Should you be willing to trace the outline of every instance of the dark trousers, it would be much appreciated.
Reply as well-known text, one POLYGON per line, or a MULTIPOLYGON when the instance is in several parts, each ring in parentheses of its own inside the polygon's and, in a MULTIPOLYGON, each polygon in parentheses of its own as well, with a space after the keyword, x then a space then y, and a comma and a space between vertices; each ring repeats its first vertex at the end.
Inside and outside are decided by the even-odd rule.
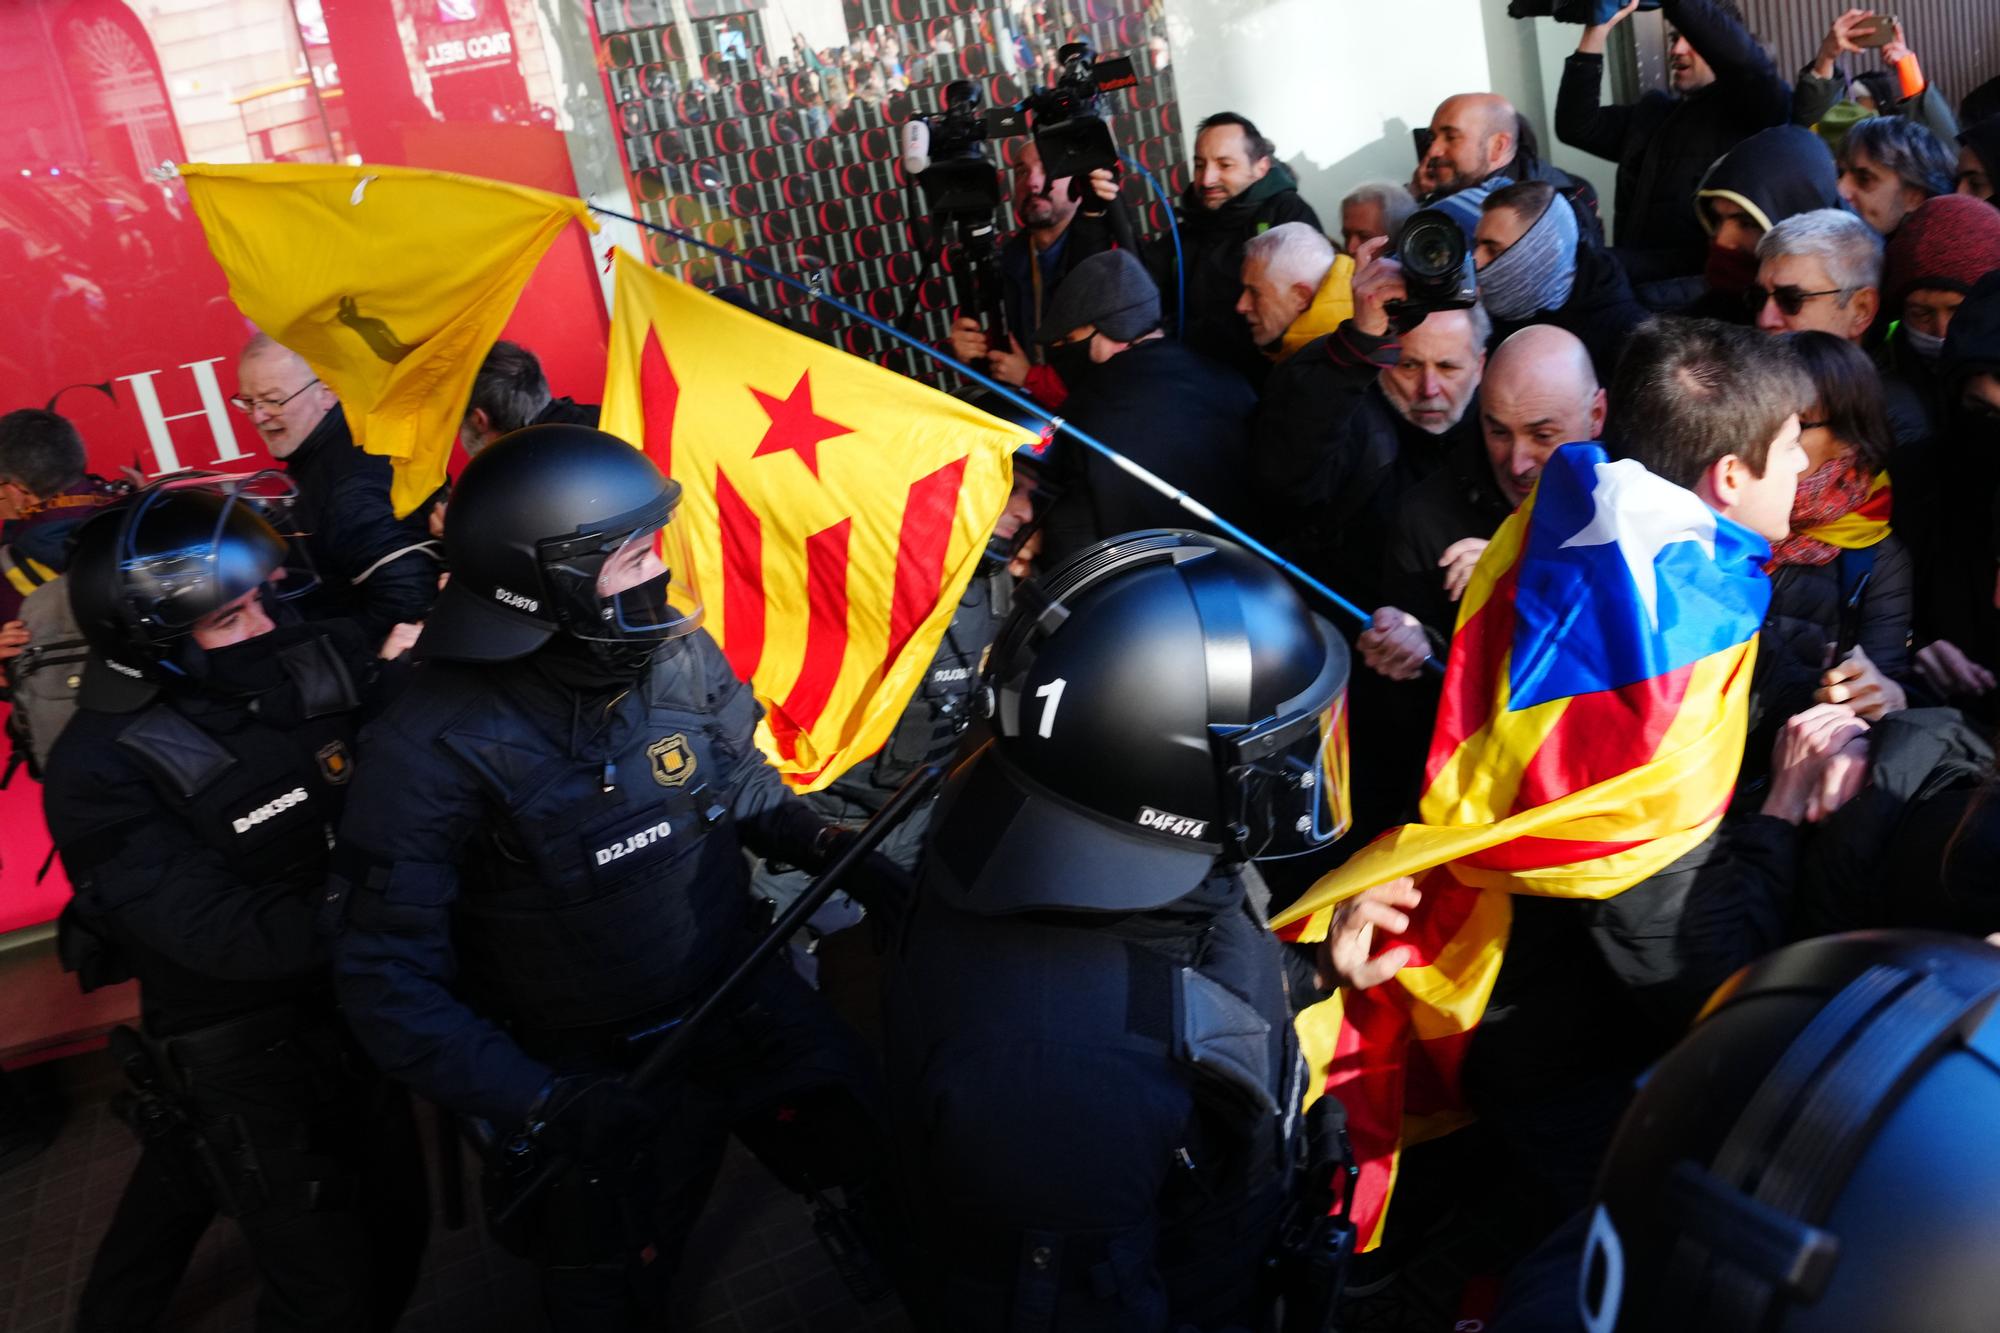
MULTIPOLYGON (((239 1060, 183 1072, 189 1109, 217 1143, 250 1145, 223 1155, 235 1224, 244 1237, 260 1284, 255 1325, 263 1333, 297 1330, 389 1330, 409 1301, 427 1237, 430 1213, 422 1154, 407 1095, 350 1056, 343 1035, 328 1032, 302 1037, 239 1060)), ((215 1173, 182 1146, 155 1142, 144 1148, 94 1262, 80 1301, 78 1330, 143 1330, 158 1327, 195 1248, 219 1210, 215 1173)))
POLYGON ((867 1196, 882 1163, 878 1090, 859 1040, 803 981, 780 961, 762 967, 738 1010, 717 1020, 699 1036, 685 1066, 648 1095, 663 1109, 662 1130, 638 1162, 613 1169, 581 1167, 569 1172, 541 1204, 536 1222, 546 1315, 555 1330, 657 1329, 669 1309, 670 1290, 686 1241, 706 1203, 732 1132, 789 1187, 867 1196))

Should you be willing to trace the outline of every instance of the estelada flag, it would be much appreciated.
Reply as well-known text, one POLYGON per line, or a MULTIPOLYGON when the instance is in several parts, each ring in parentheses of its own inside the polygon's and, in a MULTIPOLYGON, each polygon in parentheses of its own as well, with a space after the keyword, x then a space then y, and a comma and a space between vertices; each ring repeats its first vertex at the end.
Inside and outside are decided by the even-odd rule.
POLYGON ((796 789, 818 790, 885 743, 930 662, 1011 492, 1011 453, 1028 438, 1022 429, 918 382, 731 306, 616 251, 613 316, 601 424, 605 430, 639 444, 680 484, 707 629, 765 708, 758 743, 796 789))
POLYGON ((395 167, 300 164, 221 165, 190 163, 179 168, 212 253, 225 272, 233 302, 262 332, 299 354, 339 397, 359 445, 393 460, 392 502, 399 517, 418 507, 442 483, 476 372, 510 316, 524 285, 550 244, 572 219, 597 230, 582 201, 511 184, 459 175, 395 167))
POLYGON ((1419 821, 1378 838, 1273 921, 1280 934, 1304 941, 1324 940, 1335 906, 1371 886, 1415 874, 1422 897, 1406 934, 1381 939, 1377 951, 1411 945, 1412 960, 1390 980, 1368 991, 1341 991, 1299 1015, 1300 1043, 1316 1074, 1308 1094, 1340 1097, 1361 1171, 1349 1206, 1366 1248, 1378 1244, 1401 1147, 1462 1123, 1459 1069, 1503 961, 1514 893, 1603 901, 1644 880, 1711 836, 1732 793, 1744 747, 1755 640, 1770 597, 1767 542, 1631 459, 1612 462, 1596 444, 1568 444, 1552 455, 1531 498, 1496 531, 1463 597, 1429 755, 1419 821))

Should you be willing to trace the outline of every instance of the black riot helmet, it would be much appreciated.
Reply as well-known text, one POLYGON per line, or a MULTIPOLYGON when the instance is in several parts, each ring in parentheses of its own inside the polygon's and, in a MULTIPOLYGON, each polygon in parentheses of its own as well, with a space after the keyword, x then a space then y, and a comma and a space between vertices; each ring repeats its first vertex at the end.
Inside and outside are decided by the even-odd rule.
POLYGON ((196 475, 163 480, 92 516, 78 530, 66 575, 72 612, 96 656, 86 672, 81 701, 94 708, 118 710, 149 699, 155 687, 189 676, 190 633, 201 618, 266 585, 287 562, 288 544, 269 519, 291 498, 288 481, 275 472, 242 476, 196 475))
POLYGON ((1583 1327, 1592 1333, 1699 1329, 1707 1333, 1969 1333, 1993 1329, 2000 1304, 2000 1130, 2000 950, 1957 935, 1896 931, 1832 936, 1792 945, 1750 966, 1717 991, 1691 1033, 1648 1074, 1602 1165, 1578 1298, 1583 1327))
POLYGON ((559 632, 596 644, 644 647, 691 632, 701 624, 701 604, 692 589, 693 565, 681 527, 674 520, 681 490, 641 451, 615 436, 577 424, 548 424, 511 431, 474 457, 455 483, 442 538, 450 576, 414 650, 419 658, 498 662, 526 656, 559 632), (657 551, 666 569, 624 592, 606 593, 599 577, 632 555, 657 551))
POLYGON ((1217 864, 1302 853, 1338 838, 1348 822, 1345 693, 1350 662, 1346 642, 1270 566, 1231 542, 1186 532, 1134 533, 1097 544, 1027 589, 994 645, 990 671, 997 738, 952 776, 932 844, 970 911, 1007 912, 1054 908, 1132 912, 1164 906, 1192 890, 1217 864))

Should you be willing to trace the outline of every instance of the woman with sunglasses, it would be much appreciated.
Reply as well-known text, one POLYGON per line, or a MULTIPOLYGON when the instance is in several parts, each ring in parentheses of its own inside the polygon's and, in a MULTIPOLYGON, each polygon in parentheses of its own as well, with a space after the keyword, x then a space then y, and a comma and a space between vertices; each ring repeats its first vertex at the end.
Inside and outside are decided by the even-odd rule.
POLYGON ((1789 535, 1774 544, 1771 562, 1772 600, 1760 641, 1746 766, 1767 753, 1784 720, 1818 702, 1843 703, 1873 722, 1904 707, 1913 664, 1909 644, 1913 594, 1912 566, 1907 552, 1890 531, 1890 479, 1884 467, 1893 443, 1879 375, 1865 354, 1852 344, 1825 332, 1789 334, 1815 386, 1815 400, 1801 413, 1801 441, 1810 461, 1798 484, 1789 535))

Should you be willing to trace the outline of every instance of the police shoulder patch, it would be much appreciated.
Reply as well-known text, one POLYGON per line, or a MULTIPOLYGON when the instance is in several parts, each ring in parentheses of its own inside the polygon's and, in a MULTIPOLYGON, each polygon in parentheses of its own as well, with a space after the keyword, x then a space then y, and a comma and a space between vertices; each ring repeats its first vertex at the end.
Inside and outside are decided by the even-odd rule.
POLYGON ((348 748, 344 740, 334 740, 317 751, 316 758, 323 777, 330 785, 344 785, 351 777, 352 763, 348 748))
POLYGON ((654 780, 661 786, 677 787, 685 784, 693 775, 696 769, 696 757, 684 734, 675 734, 648 745, 647 751, 654 780))

